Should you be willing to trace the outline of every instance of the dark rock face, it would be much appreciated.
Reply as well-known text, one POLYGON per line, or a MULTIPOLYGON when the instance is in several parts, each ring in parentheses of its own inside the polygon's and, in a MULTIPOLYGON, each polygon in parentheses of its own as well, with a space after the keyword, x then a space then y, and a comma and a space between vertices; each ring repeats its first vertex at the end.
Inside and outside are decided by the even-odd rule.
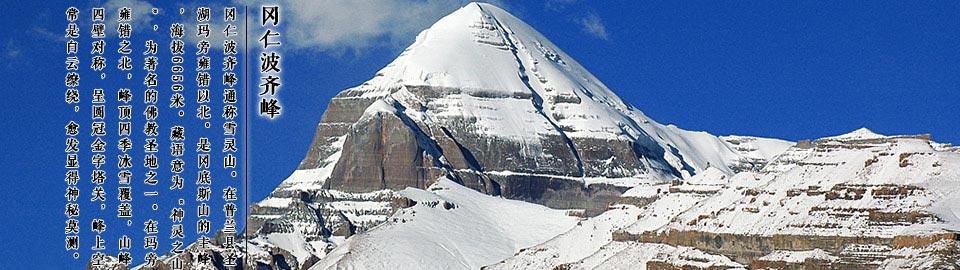
POLYGON ((335 96, 327 105, 327 109, 317 127, 314 138, 306 156, 299 166, 300 169, 308 169, 321 167, 324 159, 336 151, 336 149, 329 146, 336 138, 349 132, 350 128, 360 117, 366 108, 376 100, 376 98, 364 98, 360 96, 363 92, 347 90, 335 96))
POLYGON ((609 203, 618 201, 620 197, 628 188, 604 184, 597 184, 586 186, 581 182, 574 180, 551 177, 537 176, 504 176, 494 175, 489 177, 500 185, 502 189, 503 196, 510 199, 522 200, 560 209, 586 209, 586 216, 594 216, 601 213, 607 209, 609 203))
POLYGON ((588 177, 628 177, 653 171, 666 175, 680 175, 674 169, 660 160, 665 150, 652 141, 639 138, 633 141, 627 140, 613 140, 594 138, 572 138, 583 161, 584 175, 588 177))
POLYGON ((370 212, 359 212, 354 214, 390 215, 396 208, 403 207, 390 204, 396 198, 391 194, 385 194, 362 197, 347 195, 336 195, 323 190, 311 192, 301 192, 294 194, 287 192, 274 192, 270 197, 277 198, 294 198, 289 205, 279 207, 252 205, 251 210, 251 217, 247 220, 246 235, 264 235, 272 233, 286 233, 299 232, 303 234, 310 240, 321 240, 332 235, 347 236, 369 229, 378 224, 358 223, 349 219, 341 210, 326 206, 331 203, 346 202, 382 202, 385 206, 381 209, 362 210, 370 212))
POLYGON ((334 168, 331 178, 325 183, 325 187, 333 189, 351 192, 361 192, 388 189, 398 190, 407 187, 423 188, 429 173, 432 169, 430 160, 424 157, 425 151, 419 145, 413 130, 409 127, 397 116, 385 113, 377 113, 376 115, 354 125, 348 133, 343 146, 343 153, 339 161, 334 168))
MULTIPOLYGON (((385 189, 399 190, 408 187, 425 188, 440 176, 447 175, 466 186, 488 194, 523 200, 557 208, 575 208, 588 209, 589 214, 600 213, 626 189, 607 185, 586 186, 576 177, 626 177, 644 174, 675 175, 680 174, 661 159, 665 150, 648 138, 633 138, 608 139, 566 136, 575 127, 557 128, 539 136, 535 143, 477 132, 477 119, 466 115, 446 116, 428 121, 410 118, 404 111, 410 110, 429 115, 441 105, 433 105, 440 99, 457 99, 451 95, 483 95, 484 91, 422 86, 404 86, 388 90, 392 93, 405 91, 408 100, 398 101, 395 96, 374 98, 365 98, 362 90, 350 89, 340 93, 332 100, 319 125, 307 155, 301 164, 300 169, 310 169, 326 166, 325 160, 339 149, 334 144, 340 136, 344 136, 339 158, 323 188, 352 192, 367 192, 385 189), (385 101, 397 111, 364 112, 372 103, 385 101), (510 172, 507 177, 499 172, 510 172)), ((533 96, 487 96, 482 98, 492 99, 531 100, 533 96)))

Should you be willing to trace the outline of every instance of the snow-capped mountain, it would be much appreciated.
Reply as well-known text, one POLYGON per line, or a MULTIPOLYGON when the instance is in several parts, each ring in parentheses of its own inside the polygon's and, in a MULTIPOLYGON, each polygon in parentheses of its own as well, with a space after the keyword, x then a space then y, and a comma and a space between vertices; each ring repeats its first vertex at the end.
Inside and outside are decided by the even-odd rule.
POLYGON ((367 82, 339 93, 327 106, 308 153, 299 167, 266 198, 252 206, 244 244, 231 247, 192 247, 191 252, 162 259, 160 270, 179 259, 199 269, 223 267, 226 253, 246 254, 246 259, 237 261, 246 269, 603 269, 719 269, 763 266, 776 268, 863 265, 869 267, 916 266, 956 258, 956 243, 938 240, 957 238, 960 155, 954 147, 935 143, 922 136, 885 136, 862 130, 841 136, 801 142, 742 136, 717 136, 658 123, 626 103, 556 45, 521 20, 494 5, 470 3, 420 33, 413 44, 367 82), (203 253, 215 259, 196 263, 203 253))
POLYGON ((419 35, 414 43, 369 81, 342 92, 333 99, 317 129, 315 141, 301 166, 302 174, 311 177, 296 177, 281 184, 280 190, 313 190, 324 188, 355 192, 412 187, 425 188, 439 176, 448 175, 457 182, 482 192, 554 206, 581 200, 580 208, 600 209, 606 206, 603 198, 643 181, 659 181, 691 176, 712 166, 726 173, 733 173, 746 164, 761 163, 771 155, 789 147, 793 143, 778 140, 732 137, 725 140, 703 132, 693 132, 657 123, 624 102, 568 55, 531 27, 503 10, 489 4, 470 4, 443 18, 419 35), (611 186, 585 190, 586 184, 607 184, 611 186))
POLYGON ((447 179, 485 194, 526 201, 560 209, 584 209, 587 215, 597 215, 629 188, 641 183, 661 183, 692 176, 712 167, 726 174, 753 169, 794 143, 779 140, 745 137, 720 138, 703 132, 693 132, 657 123, 624 102, 573 59, 533 28, 501 9, 487 4, 470 4, 449 15, 418 35, 415 42, 369 81, 340 93, 331 101, 317 129, 315 139, 299 170, 253 210, 254 218, 264 224, 258 231, 262 234, 296 232, 329 242, 327 248, 340 245, 323 231, 335 231, 348 227, 356 228, 343 236, 366 230, 388 219, 387 214, 395 210, 387 205, 366 203, 363 209, 330 207, 329 191, 352 193, 387 192, 412 188, 427 189, 439 179, 447 179), (318 210, 326 217, 289 218, 277 215, 289 210, 290 203, 306 202, 301 207, 318 210))

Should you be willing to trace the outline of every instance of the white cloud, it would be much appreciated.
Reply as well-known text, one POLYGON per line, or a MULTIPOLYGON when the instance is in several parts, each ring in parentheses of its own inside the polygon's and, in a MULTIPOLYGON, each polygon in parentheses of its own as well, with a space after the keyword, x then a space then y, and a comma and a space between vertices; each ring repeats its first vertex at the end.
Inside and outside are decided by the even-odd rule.
POLYGON ((7 58, 10 59, 17 59, 21 56, 22 52, 20 48, 21 47, 16 44, 15 44, 13 39, 10 39, 6 44, 5 49, 7 58))
MULTIPOLYGON (((304 49, 338 52, 350 51, 359 52, 366 49, 387 46, 403 46, 412 41, 417 33, 428 27, 440 18, 467 4, 466 0, 327 0, 316 1, 284 0, 266 1, 250 0, 233 0, 236 6, 248 5, 252 16, 260 5, 281 5, 282 21, 282 38, 285 48, 304 49)), ((107 12, 107 25, 108 31, 116 29, 117 10, 122 7, 129 7, 133 9, 134 29, 149 29, 153 23, 151 11, 155 6, 146 0, 110 0, 101 5, 107 12)), ((223 37, 211 37, 211 42, 215 45, 220 45, 223 37)), ((222 30, 223 23, 211 23, 212 30, 222 30)), ((160 16, 167 16, 177 10, 161 10, 160 16)), ((195 30, 193 23, 186 23, 188 30, 195 30)), ((500 0, 489 0, 499 6, 504 7, 500 0)), ((187 41, 196 42, 197 38, 188 35, 187 41)), ((160 25, 160 32, 165 30, 170 26, 160 25)), ((192 14, 193 10, 187 9, 186 15, 192 14)), ((240 23, 240 33, 246 31, 240 23)), ((251 26, 251 31, 257 31, 257 27, 251 26)))
POLYGON ((609 35, 604 24, 598 15, 594 13, 588 13, 585 17, 578 20, 578 23, 582 26, 582 30, 587 33, 598 38, 605 40, 609 40, 609 35))
POLYGON ((16 70, 18 66, 22 65, 21 61, 24 57, 23 49, 26 47, 22 43, 16 39, 10 38, 5 42, 4 49, 5 52, 2 56, 3 63, 1 64, 4 69, 12 70, 16 70))
POLYGON ((544 6, 548 9, 554 11, 560 11, 577 2, 577 0, 548 0, 544 1, 544 6))
MULTIPOLYGON (((338 51, 351 50, 355 51, 382 46, 401 46, 412 40, 418 32, 428 27, 441 17, 463 6, 467 2, 448 0, 386 0, 376 1, 336 0, 314 1, 279 0, 283 22, 285 26, 284 41, 296 48, 308 48, 323 51, 338 51)), ((248 4, 252 7, 261 5, 253 2, 248 4)), ((250 0, 237 0, 242 2, 250 0)))
POLYGON ((31 34, 36 37, 42 40, 47 41, 60 43, 64 43, 68 40, 63 33, 56 33, 44 27, 37 26, 31 29, 31 34))
POLYGON ((152 10, 155 6, 148 2, 143 0, 111 0, 100 6, 105 9, 106 20, 105 22, 108 35, 109 37, 111 33, 115 36, 118 23, 119 14, 118 13, 121 8, 126 7, 130 8, 132 12, 132 18, 131 25, 135 32, 139 30, 142 31, 152 28, 152 21, 153 17, 152 10))

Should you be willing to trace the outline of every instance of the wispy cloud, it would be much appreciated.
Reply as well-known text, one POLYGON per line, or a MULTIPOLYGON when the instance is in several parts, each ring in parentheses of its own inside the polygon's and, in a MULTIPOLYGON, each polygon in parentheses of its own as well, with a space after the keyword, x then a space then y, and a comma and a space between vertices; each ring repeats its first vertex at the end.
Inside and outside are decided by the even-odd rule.
MULTIPOLYGON (((305 48, 323 51, 353 51, 357 52, 374 47, 403 45, 412 40, 418 32, 426 28, 440 18, 466 4, 459 1, 437 0, 414 1, 404 0, 364 1, 342 0, 309 1, 279 0, 279 4, 286 13, 283 18, 287 27, 284 39, 295 48, 305 48)), ((238 0, 239 2, 253 6, 258 6, 258 2, 246 2, 252 0, 238 0)))
POLYGON ((31 34, 41 40, 49 42, 55 42, 62 43, 68 40, 63 33, 56 33, 49 29, 43 28, 45 27, 36 26, 30 29, 31 34))
POLYGON ((19 65, 24 55, 23 51, 24 47, 20 41, 19 43, 16 39, 10 38, 5 43, 3 47, 4 51, 2 55, 2 68, 9 70, 15 70, 19 65))
POLYGON ((19 59, 22 53, 20 46, 19 46, 13 42, 15 41, 11 39, 6 43, 5 48, 7 59, 19 59))
POLYGON ((581 18, 577 21, 581 26, 584 32, 598 38, 605 40, 609 40, 609 35, 604 24, 599 16, 595 13, 590 12, 585 17, 581 18))
MULTIPOLYGON (((426 28, 442 17, 465 5, 469 1, 463 0, 334 0, 312 1, 286 0, 275 0, 267 3, 255 0, 233 0, 236 6, 248 5, 252 9, 269 3, 281 6, 284 21, 281 29, 285 49, 305 49, 338 53, 349 51, 358 52, 379 47, 401 47, 413 40, 417 33, 426 28)), ((135 30, 147 31, 153 27, 155 16, 168 16, 179 11, 167 9, 160 10, 160 15, 151 15, 151 10, 157 6, 146 0, 110 0, 97 6, 106 8, 107 14, 106 27, 108 31, 115 31, 117 24, 117 10, 122 7, 130 7, 133 11, 133 25, 135 30)), ((222 37, 211 35, 210 42, 215 46, 222 44, 222 37)), ((211 30, 222 30, 225 25, 221 23, 211 23, 211 30)), ((194 10, 188 8, 184 15, 173 15, 189 19, 194 10)), ((57 36, 41 28, 43 36, 52 39, 57 36)), ((506 8, 501 0, 486 0, 501 7, 506 8)), ((195 23, 190 23, 188 19, 186 24, 188 30, 195 30, 195 23)), ((164 32, 170 25, 159 25, 159 31, 164 32)), ((198 39, 188 35, 187 40, 194 44, 198 39)), ((240 23, 238 31, 243 34, 245 30, 240 23)), ((220 8, 216 5, 206 5, 212 8, 220 8)))
POLYGON ((156 7, 144 0, 111 0, 102 5, 105 10, 106 15, 105 26, 109 34, 111 30, 115 33, 118 23, 119 16, 118 12, 121 8, 126 7, 131 9, 132 20, 131 25, 135 31, 138 30, 152 28, 152 9, 156 7))
POLYGON ((544 6, 548 9, 554 11, 558 11, 562 10, 571 5, 577 2, 577 0, 548 0, 544 1, 544 6))
POLYGON ((544 8, 548 11, 557 13, 569 18, 578 25, 584 33, 602 40, 609 40, 610 36, 603 21, 600 17, 585 1, 573 0, 544 0, 544 8))

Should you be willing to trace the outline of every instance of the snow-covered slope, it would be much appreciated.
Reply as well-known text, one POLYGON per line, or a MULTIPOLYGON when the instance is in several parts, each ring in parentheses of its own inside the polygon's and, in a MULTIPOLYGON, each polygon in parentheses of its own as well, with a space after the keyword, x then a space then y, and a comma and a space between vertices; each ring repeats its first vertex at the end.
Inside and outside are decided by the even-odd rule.
MULTIPOLYGON (((690 248, 707 262, 723 265, 732 259, 755 268, 789 268, 892 269, 898 267, 929 269, 951 269, 960 255, 957 248, 958 215, 960 193, 960 150, 931 141, 927 135, 907 136, 884 136, 862 129, 847 134, 824 138, 788 149, 758 172, 742 172, 731 176, 712 168, 683 181, 659 185, 641 185, 625 192, 624 196, 642 198, 640 208, 623 207, 586 220, 572 230, 489 267, 493 269, 547 269, 562 266, 567 269, 643 268, 658 264, 654 259, 663 249, 690 248)), ((669 262, 682 263, 683 259, 675 258, 669 262)))
POLYGON ((935 151, 929 140, 920 137, 884 136, 861 129, 848 134, 818 140, 813 148, 793 148, 762 171, 758 182, 763 183, 750 191, 759 193, 750 197, 737 194, 734 200, 716 196, 680 217, 681 221, 700 220, 693 223, 676 222, 670 227, 680 230, 703 230, 720 233, 729 232, 761 235, 784 234, 814 234, 856 236, 890 236, 940 230, 944 228, 960 229, 952 207, 937 207, 941 203, 952 203, 960 191, 960 165, 957 153, 935 151), (921 219, 914 222, 884 224, 879 221, 881 213, 917 213, 930 211, 937 212, 939 218, 947 222, 926 222, 921 219), (838 215, 841 211, 858 213, 852 216, 838 215), (709 213, 707 220, 698 216, 709 213))
MULTIPOLYGON (((726 174, 711 168, 704 173, 693 177, 681 185, 673 186, 669 184, 641 185, 628 190, 623 196, 640 198, 642 202, 651 201, 640 206, 626 204, 611 206, 611 210, 581 222, 574 228, 546 242, 526 249, 515 256, 489 267, 491 269, 552 269, 562 265, 591 268, 614 256, 639 256, 634 259, 622 258, 642 265, 658 254, 654 253, 633 254, 621 251, 632 245, 623 245, 613 242, 613 233, 627 228, 640 226, 650 229, 656 229, 668 224, 676 217, 711 196, 710 194, 723 188, 729 181, 726 174)), ((668 253, 673 252, 673 248, 666 248, 653 245, 640 248, 655 248, 668 253)), ((625 265, 623 269, 632 268, 625 265)))
POLYGON ((621 231, 621 240, 654 241, 707 249, 713 253, 731 256, 741 262, 753 261, 759 265, 827 265, 831 267, 869 269, 881 266, 903 256, 898 254, 939 247, 946 249, 927 253, 926 257, 913 255, 915 260, 938 260, 957 257, 955 243, 960 226, 957 217, 960 186, 960 153, 930 140, 928 135, 906 136, 884 136, 862 129, 847 134, 820 139, 804 147, 793 147, 776 158, 759 172, 743 172, 732 177, 728 185, 672 218, 669 223, 651 227, 648 221, 641 220, 621 231), (798 262, 796 256, 825 253, 829 255, 798 262), (718 239, 704 241, 695 239, 718 239))
POLYGON ((730 270, 741 269, 747 269, 745 266, 721 255, 710 254, 694 248, 686 247, 678 247, 662 244, 642 243, 630 242, 632 243, 614 242, 604 246, 603 250, 575 263, 569 265, 569 269, 593 269, 602 270, 611 269, 626 270, 663 269, 726 269, 730 270))
POLYGON ((476 269, 483 265, 490 264, 511 256, 521 248, 539 243, 569 229, 577 223, 577 218, 568 216, 566 211, 556 210, 533 204, 490 196, 467 188, 448 180, 444 179, 423 190, 411 188, 400 191, 399 195, 412 200, 415 204, 396 213, 385 223, 367 233, 351 237, 310 269, 476 269))
POLYGON ((630 205, 620 205, 602 214, 580 222, 569 230, 543 243, 525 249, 516 255, 506 260, 490 266, 485 269, 552 269, 564 263, 577 261, 593 254, 612 241, 612 233, 636 221, 640 211, 638 207, 630 205))

